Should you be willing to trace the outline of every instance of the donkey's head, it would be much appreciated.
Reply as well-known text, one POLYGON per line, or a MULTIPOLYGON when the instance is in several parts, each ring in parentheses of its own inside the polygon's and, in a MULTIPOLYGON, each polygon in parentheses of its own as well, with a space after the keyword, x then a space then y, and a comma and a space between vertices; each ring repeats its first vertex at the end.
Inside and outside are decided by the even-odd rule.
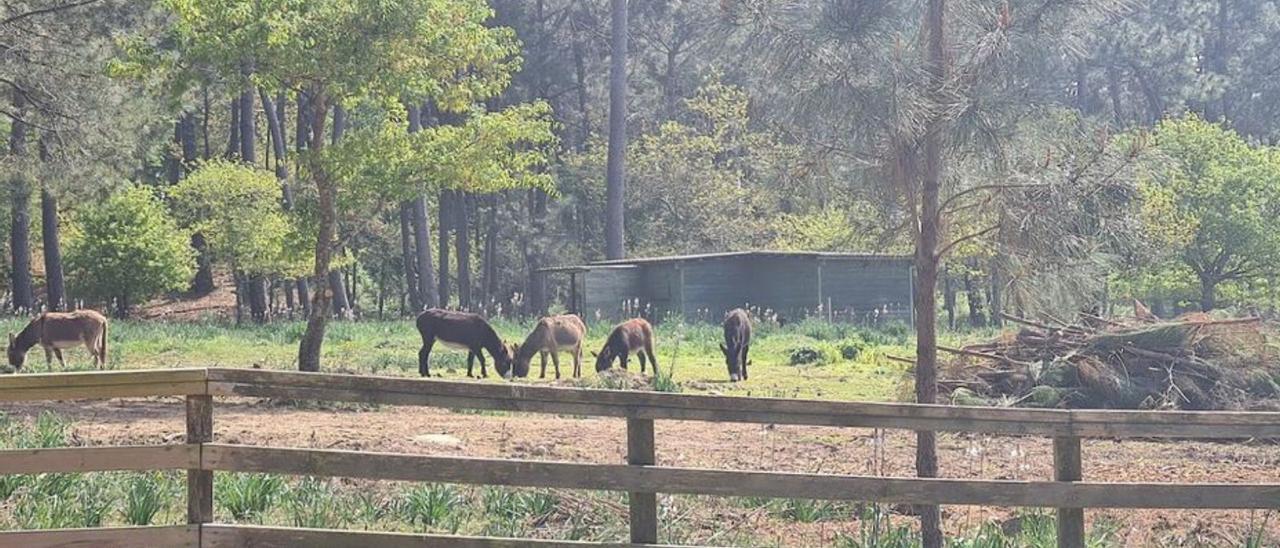
POLYGON ((25 360, 25 353, 18 348, 17 339, 15 335, 10 332, 9 335, 9 343, 7 349, 8 363, 16 369, 22 368, 25 360))
POLYGON ((495 370, 501 377, 510 379, 513 374, 517 376, 526 376, 528 371, 527 364, 522 375, 519 370, 513 371, 513 350, 517 346, 513 344, 509 345, 504 343, 498 346, 501 350, 493 354, 495 370))
POLYGON ((521 345, 518 343, 511 343, 506 347, 511 359, 509 366, 505 368, 501 365, 497 365, 499 374, 505 378, 524 378, 528 376, 530 366, 531 356, 522 357, 520 353, 521 345))

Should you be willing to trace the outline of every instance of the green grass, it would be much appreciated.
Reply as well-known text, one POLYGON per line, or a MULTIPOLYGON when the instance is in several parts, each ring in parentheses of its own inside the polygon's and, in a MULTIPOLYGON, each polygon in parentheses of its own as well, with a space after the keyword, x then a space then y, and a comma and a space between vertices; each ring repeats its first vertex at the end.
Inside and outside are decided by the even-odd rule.
MULTIPOLYGON (((908 373, 904 365, 884 359, 884 354, 912 356, 910 331, 900 325, 874 330, 852 325, 807 321, 780 327, 761 324, 757 329, 751 349, 750 380, 731 384, 719 346, 722 336, 719 325, 669 322, 656 326, 659 375, 652 388, 665 391, 743 395, 877 401, 895 400, 908 373), (816 354, 816 359, 794 364, 796 354, 816 354)), ((144 369, 190 367, 256 367, 281 370, 296 369, 297 345, 305 326, 300 322, 278 322, 262 326, 203 323, 167 323, 148 321, 114 321, 110 328, 109 367, 116 369, 144 369)), ((327 371, 417 377, 417 354, 421 342, 411 320, 385 321, 332 322, 327 330, 322 367, 327 371)), ((450 378, 465 378, 465 353, 437 346, 432 358, 432 370, 450 378)), ((502 319, 493 322, 503 339, 521 341, 533 323, 502 319)), ((65 352, 69 370, 93 370, 88 353, 74 348, 65 352)), ((586 351, 599 350, 612 325, 593 323, 590 327, 586 351)), ((29 353, 25 372, 49 371, 38 348, 29 353)), ((0 330, 17 332, 25 322, 13 318, 0 320, 0 330)), ((584 352, 584 377, 596 377, 589 352, 584 352)), ((640 373, 634 356, 631 363, 632 373, 640 373)), ((572 367, 570 357, 565 354, 566 367, 572 367)), ((491 372, 490 382, 502 382, 491 372)), ((517 382, 543 382, 533 378, 517 382)))

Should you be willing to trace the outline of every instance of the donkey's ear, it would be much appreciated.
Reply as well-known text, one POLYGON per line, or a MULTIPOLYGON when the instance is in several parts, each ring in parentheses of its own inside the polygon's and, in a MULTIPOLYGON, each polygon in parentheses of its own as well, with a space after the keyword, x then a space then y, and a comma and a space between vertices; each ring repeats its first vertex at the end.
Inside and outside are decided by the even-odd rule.
POLYGON ((598 357, 599 355, 598 353, 594 351, 590 351, 590 355, 593 357, 598 357))
POLYGON ((723 353, 727 355, 729 352, 725 344, 720 342, 719 347, 723 353))
POLYGON ((16 338, 14 334, 15 333, 9 332, 8 335, 9 344, 12 346, 14 343, 16 338))

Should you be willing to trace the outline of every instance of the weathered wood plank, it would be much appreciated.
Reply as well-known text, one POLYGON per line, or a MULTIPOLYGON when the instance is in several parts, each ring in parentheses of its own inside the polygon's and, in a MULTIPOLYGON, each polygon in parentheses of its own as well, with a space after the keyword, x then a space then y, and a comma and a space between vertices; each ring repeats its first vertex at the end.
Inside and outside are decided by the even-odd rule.
POLYGON ((188 382, 143 382, 131 384, 82 385, 63 387, 23 388, 0 388, 0 402, 73 400, 163 396, 183 396, 193 394, 205 394, 208 385, 203 381, 190 381, 188 382))
POLYGON ((203 368, 187 368, 182 369, 129 370, 113 371, 92 371, 49 373, 16 374, 0 377, 0 392, 12 389, 63 388, 82 386, 92 386, 153 383, 179 383, 205 381, 208 369, 203 368))
MULTIPOLYGON (((1054 454, 1055 480, 1061 482, 1078 482, 1082 480, 1082 460, 1081 443, 1079 438, 1060 438, 1054 438, 1054 454)), ((1078 506, 1057 508, 1057 543, 1059 548, 1085 548, 1084 509, 1078 506)))
POLYGON ((416 405, 658 419, 722 421, 977 432, 1058 437, 1252 438, 1280 437, 1280 413, 1230 412, 1202 412, 1080 411, 963 407, 934 405, 815 401, 774 398, 751 398, 627 391, 589 390, 516 384, 480 383, 251 370, 210 369, 211 392, 222 395, 351 401, 397 405, 416 405))
POLYGON ((1261 509, 1280 507, 1280 484, 1194 484, 1080 483, 894 478, 762 472, 445 457, 325 450, 286 449, 210 444, 203 448, 203 465, 213 470, 366 478, 372 479, 598 490, 792 498, 799 496, 812 499, 1028 507, 1261 509))
POLYGON ((31 531, 8 531, 0 532, 0 547, 29 548, 80 548, 85 547, 104 548, 173 547, 197 548, 199 543, 199 531, 197 526, 161 526, 73 529, 62 529, 31 531))
MULTIPOLYGON (((210 523, 213 519, 213 471, 204 465, 204 454, 208 447, 201 445, 198 465, 187 470, 187 488, 188 524, 210 523)), ((212 397, 207 395, 193 395, 186 398, 186 441, 190 444, 204 444, 212 441, 213 432, 212 415, 212 397)))
POLYGON ((20 449, 0 451, 0 474, 22 474, 76 472, 169 470, 199 468, 199 445, 162 445, 158 446, 123 446, 20 449))
MULTIPOLYGON (((656 494, 653 490, 645 491, 629 491, 628 497, 630 538, 632 543, 656 543, 658 536, 658 510, 656 494)), ((656 464, 656 460, 653 419, 627 419, 628 464, 632 466, 652 466, 656 464)))
POLYGON ((595 547, 629 547, 634 548, 655 547, 659 545, 584 542, 420 534, 353 531, 213 524, 203 526, 203 548, 291 548, 299 546, 334 548, 421 548, 430 547, 453 548, 513 548, 529 546, 578 548, 586 546, 595 547))

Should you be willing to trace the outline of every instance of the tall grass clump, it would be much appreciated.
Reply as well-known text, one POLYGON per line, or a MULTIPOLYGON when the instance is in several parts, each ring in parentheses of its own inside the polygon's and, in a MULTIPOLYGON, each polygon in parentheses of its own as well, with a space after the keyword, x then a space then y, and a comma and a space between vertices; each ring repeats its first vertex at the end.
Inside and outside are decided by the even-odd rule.
POLYGON ((123 499, 124 505, 121 511, 123 521, 128 525, 143 526, 150 525, 154 522, 157 515, 169 506, 169 502, 175 499, 178 491, 173 477, 162 472, 149 472, 127 476, 123 485, 124 495, 123 499))
POLYGON ((216 476, 215 501, 228 512, 235 521, 252 522, 260 521, 262 516, 278 498, 284 489, 284 483, 281 477, 272 475, 256 474, 221 474, 216 476))
POLYGON ((286 491, 282 496, 285 508, 291 524, 296 527, 324 529, 342 529, 351 521, 342 506, 342 499, 329 482, 312 477, 308 477, 301 480, 286 491))
POLYGON ((398 512, 402 520, 420 530, 432 530, 441 529, 455 534, 461 525, 466 503, 465 497, 455 486, 446 484, 413 485, 404 491, 398 504, 398 512))

